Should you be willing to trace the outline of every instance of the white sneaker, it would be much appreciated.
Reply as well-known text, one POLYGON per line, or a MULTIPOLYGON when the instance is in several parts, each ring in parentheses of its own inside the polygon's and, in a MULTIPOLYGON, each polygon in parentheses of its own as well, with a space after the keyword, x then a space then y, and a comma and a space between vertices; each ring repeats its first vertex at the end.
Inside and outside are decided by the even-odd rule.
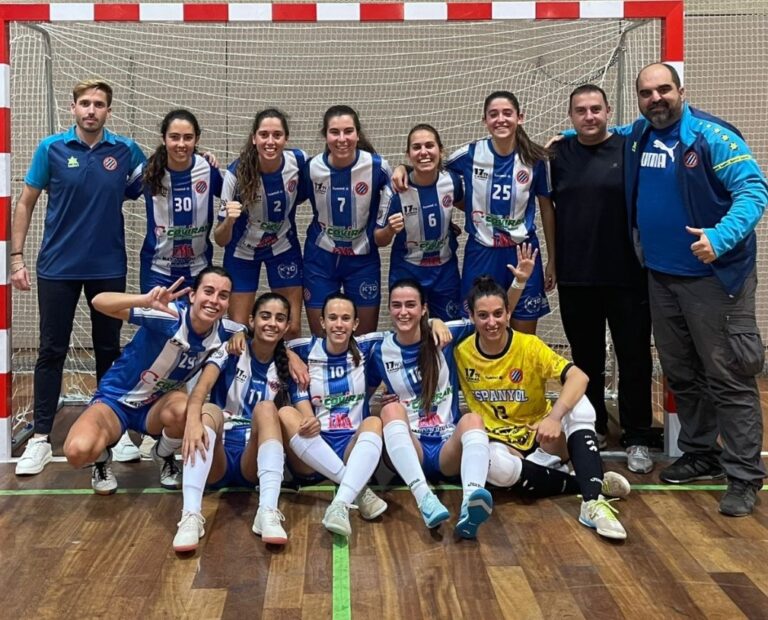
POLYGON ((197 512, 182 512, 182 516, 178 526, 177 532, 173 540, 173 549, 177 552, 187 552, 194 551, 198 548, 199 539, 204 536, 205 532, 204 528, 205 520, 203 516, 197 512))
POLYGON ((385 512, 388 506, 386 502, 375 494, 369 487, 365 487, 355 500, 358 507, 361 517, 366 520, 373 520, 385 512))
POLYGON ((628 447, 626 451, 627 455, 627 466, 628 470, 635 473, 646 474, 652 471, 654 466, 653 462, 650 456, 648 447, 644 445, 633 445, 628 447))
POLYGON ((617 518, 618 510, 613 507, 610 503, 618 500, 607 500, 601 495, 596 499, 582 502, 579 520, 583 525, 595 529, 599 535, 612 539, 622 540, 627 538, 627 533, 617 518))
POLYGON ((53 460, 52 449, 47 437, 30 438, 27 443, 24 452, 17 463, 15 471, 15 475, 35 475, 41 473, 46 465, 53 460))
POLYGON ((272 509, 259 507, 256 514, 251 531, 260 536, 265 544, 285 545, 287 542, 287 534, 280 523, 286 519, 279 509, 272 509))
POLYGON ((138 462, 141 457, 139 450, 130 437, 127 430, 121 437, 117 444, 112 449, 112 457, 115 462, 138 462))
POLYGON ((107 495, 114 494, 118 488, 118 483, 110 465, 112 460, 111 453, 106 461, 94 463, 92 467, 92 476, 91 483, 93 491, 97 494, 102 495, 107 495))
POLYGON ((331 532, 346 537, 351 536, 351 527, 349 519, 349 509, 357 507, 340 501, 333 501, 326 510, 322 523, 325 528, 331 532))
POLYGON ((615 472, 610 471, 604 473, 601 491, 603 495, 615 498, 625 498, 630 494, 631 490, 630 482, 623 476, 615 472))
POLYGON ((157 442, 151 450, 151 456, 153 461, 161 468, 160 475, 160 484, 162 488, 173 490, 180 489, 182 485, 181 479, 182 473, 177 463, 174 453, 164 458, 157 453, 157 442))
POLYGON ((157 441, 156 439, 149 435, 142 435, 142 441, 139 447, 140 456, 142 460, 152 460, 151 452, 153 448, 157 441))

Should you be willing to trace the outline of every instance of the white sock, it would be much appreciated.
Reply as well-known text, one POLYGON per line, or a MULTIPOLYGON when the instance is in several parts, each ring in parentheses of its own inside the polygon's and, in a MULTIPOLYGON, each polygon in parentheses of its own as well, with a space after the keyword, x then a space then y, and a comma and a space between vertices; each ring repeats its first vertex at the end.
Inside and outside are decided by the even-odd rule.
POLYGON ((461 438, 462 448, 461 464, 460 468, 463 491, 463 500, 467 498, 473 491, 479 488, 484 488, 488 474, 490 457, 488 435, 482 429, 471 429, 463 433, 461 438))
POLYGON ((508 449, 503 444, 496 442, 490 442, 489 446, 490 458, 490 467, 487 477, 487 481, 496 486, 506 488, 511 487, 518 482, 522 473, 522 459, 510 453, 508 449))
POLYGON ((158 456, 167 457, 171 455, 182 446, 183 438, 172 438, 167 436, 165 428, 163 430, 156 449, 158 456))
POLYGON ((412 442, 410 429, 404 420, 394 420, 384 426, 383 434, 390 459, 397 472, 410 489, 418 505, 430 490, 427 484, 425 476, 415 448, 412 442))
POLYGON ((184 462, 183 469, 182 483, 183 503, 183 511, 200 513, 203 494, 207 479, 211 469, 216 438, 216 433, 213 428, 203 425, 208 437, 208 448, 206 451, 204 461, 199 451, 195 455, 195 459, 194 466, 184 462))
POLYGON ((340 482, 345 469, 344 463, 330 446, 319 435, 314 437, 303 437, 297 434, 290 439, 289 446, 300 460, 311 467, 315 471, 336 483, 340 482))
POLYGON ((267 508, 273 510, 277 509, 285 459, 282 443, 275 439, 270 439, 259 445, 257 460, 259 487, 259 507, 267 508))
POLYGON ((354 504, 356 499, 374 472, 380 460, 382 449, 382 438, 374 432, 362 432, 351 452, 334 501, 339 501, 349 504, 354 504))

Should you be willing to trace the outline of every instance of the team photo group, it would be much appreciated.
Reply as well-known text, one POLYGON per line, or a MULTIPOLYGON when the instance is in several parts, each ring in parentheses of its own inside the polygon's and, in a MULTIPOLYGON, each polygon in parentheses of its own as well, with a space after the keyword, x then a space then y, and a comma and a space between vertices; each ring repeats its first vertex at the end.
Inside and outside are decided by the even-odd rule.
POLYGON ((50 440, 78 301, 83 291, 89 306, 98 387, 66 437, 63 454, 74 468, 90 466, 93 492, 108 496, 119 488, 110 463, 139 459, 135 435, 147 437, 163 488, 182 490, 181 516, 172 545, 177 552, 194 552, 205 533, 203 492, 228 487, 258 488, 258 507, 251 529, 267 544, 286 545, 290 534, 278 497, 286 472, 301 485, 330 480, 338 486, 321 522, 328 531, 349 537, 355 510, 363 520, 386 519, 387 503, 368 486, 382 462, 402 479, 428 529, 450 521, 456 536, 473 540, 493 512, 493 492, 533 499, 565 494, 581 496, 573 511, 579 522, 607 539, 626 539, 616 502, 632 490, 625 476, 602 468, 609 418, 605 403, 606 325, 610 331, 619 371, 618 410, 627 469, 637 475, 653 472, 652 341, 678 409, 682 457, 660 469, 657 478, 668 484, 728 478, 718 509, 726 516, 751 515, 766 472, 761 457, 763 422, 756 376, 763 371, 764 349, 755 318, 756 226, 768 202, 767 180, 736 127, 690 105, 675 67, 658 62, 641 69, 635 83, 640 117, 629 125, 614 127, 608 97, 597 84, 578 85, 561 107, 573 126, 542 147, 526 135, 524 103, 504 89, 489 94, 478 111, 480 137, 448 155, 437 127, 419 122, 407 134, 401 161, 389 163, 377 153, 353 107, 332 104, 318 123, 326 147, 314 157, 291 143, 288 114, 271 106, 256 113, 237 160, 219 164, 214 154, 197 152, 203 128, 189 109, 170 109, 159 126, 159 147, 147 158, 134 141, 106 129, 113 103, 110 84, 85 79, 72 88, 72 127, 42 140, 35 152, 13 215, 9 269, 15 294, 38 295, 40 347, 34 373, 34 432, 16 466, 17 476, 38 475, 53 459, 50 440), (547 293, 555 291, 572 358, 567 360, 536 335, 537 321, 550 312, 547 293), (146 206, 146 231, 139 257, 126 252, 123 201, 141 198, 146 206), (463 490, 460 512, 452 516, 429 484, 453 482, 463 490), (41 247, 25 245, 37 200, 47 192, 41 247), (139 265, 139 291, 126 291, 130 263, 139 265), (121 351, 120 330, 125 320, 139 328, 121 351), (297 230, 296 212, 312 213, 308 230, 297 230), (464 213, 464 231, 455 224, 454 209, 464 213), (224 249, 220 264, 213 263, 214 245, 224 249), (263 266, 269 291, 258 291, 263 266), (386 286, 386 317, 378 316, 386 286), (302 335, 302 311, 310 330, 302 335))

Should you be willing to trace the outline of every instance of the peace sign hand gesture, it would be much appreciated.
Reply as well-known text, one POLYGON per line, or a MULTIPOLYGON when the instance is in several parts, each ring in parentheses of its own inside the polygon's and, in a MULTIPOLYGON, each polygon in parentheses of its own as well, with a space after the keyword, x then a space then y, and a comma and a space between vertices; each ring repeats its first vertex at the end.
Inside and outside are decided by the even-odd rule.
POLYGON ((181 277, 169 287, 157 286, 150 290, 145 296, 145 302, 144 307, 160 311, 170 315, 177 319, 179 315, 175 307, 171 307, 170 304, 179 298, 185 296, 191 289, 191 287, 185 287, 179 291, 175 290, 184 283, 184 277, 181 277))

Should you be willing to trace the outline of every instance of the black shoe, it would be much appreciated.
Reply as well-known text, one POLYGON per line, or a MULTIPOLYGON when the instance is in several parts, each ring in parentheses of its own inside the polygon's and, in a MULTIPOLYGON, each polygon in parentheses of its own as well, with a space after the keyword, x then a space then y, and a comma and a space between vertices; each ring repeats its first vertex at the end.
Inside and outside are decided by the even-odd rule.
POLYGON ((728 480, 728 487, 726 492, 721 499, 719 506, 719 510, 722 514, 735 517, 746 516, 752 513, 755 504, 757 499, 757 492, 763 487, 760 482, 749 481, 732 478, 728 480))
POLYGON ((679 459, 670 465, 663 469, 659 475, 660 480, 667 483, 677 484, 700 480, 707 480, 723 478, 725 474, 723 470, 715 458, 708 456, 704 456, 691 453, 685 453, 679 459))

